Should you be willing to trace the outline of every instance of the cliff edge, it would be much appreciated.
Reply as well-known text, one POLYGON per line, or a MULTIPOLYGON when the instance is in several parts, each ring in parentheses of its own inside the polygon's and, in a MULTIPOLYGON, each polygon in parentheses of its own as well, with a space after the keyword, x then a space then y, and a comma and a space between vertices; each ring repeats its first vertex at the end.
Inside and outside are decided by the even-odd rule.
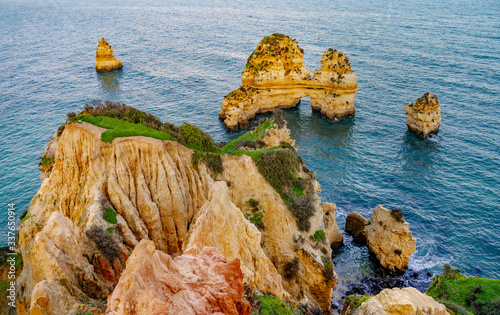
POLYGON ((23 270, 17 281, 18 290, 17 305, 18 313, 65 314, 78 311, 100 315, 106 310, 106 300, 120 283, 134 249, 142 240, 153 241, 156 251, 175 256, 188 252, 199 254, 208 246, 216 247, 227 260, 240 260, 244 284, 288 300, 314 304, 329 310, 333 286, 336 282, 329 243, 325 235, 324 219, 318 195, 319 187, 314 174, 307 169, 293 147, 285 142, 273 147, 268 146, 260 139, 272 135, 268 129, 283 129, 284 124, 269 118, 254 130, 223 146, 216 145, 211 137, 192 125, 185 123, 179 127, 161 122, 155 117, 122 104, 107 102, 86 106, 82 113, 69 115, 69 121, 60 130, 50 145, 56 148, 51 167, 31 203, 26 218, 20 227, 19 244, 24 261, 23 270), (235 221, 227 222, 229 214, 235 221))

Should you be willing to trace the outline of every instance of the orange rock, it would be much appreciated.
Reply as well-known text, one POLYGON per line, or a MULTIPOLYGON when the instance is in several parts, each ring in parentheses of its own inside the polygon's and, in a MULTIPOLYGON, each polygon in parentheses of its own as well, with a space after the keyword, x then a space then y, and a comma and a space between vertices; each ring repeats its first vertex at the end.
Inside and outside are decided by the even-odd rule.
POLYGON ((236 90, 226 95, 223 101, 219 118, 224 120, 227 129, 234 129, 245 124, 257 114, 271 111, 276 108, 288 108, 296 106, 302 97, 309 96, 312 108, 321 112, 322 115, 331 120, 346 118, 355 114, 354 101, 357 90, 357 78, 346 55, 339 51, 331 49, 324 52, 320 64, 322 69, 313 71, 313 78, 310 77, 310 72, 303 64, 304 51, 300 48, 296 40, 282 34, 273 34, 262 39, 248 59, 242 74, 242 86, 236 90))
POLYGON ((185 254, 174 258, 156 249, 154 242, 142 240, 135 248, 127 263, 126 269, 121 277, 115 290, 108 300, 108 306, 105 314, 211 314, 215 313, 232 314, 249 314, 251 310, 250 304, 242 298, 243 292, 243 274, 240 268, 240 260, 227 261, 216 247, 206 247, 196 256, 185 254))
POLYGON ((113 55, 113 50, 112 46, 107 43, 103 36, 99 41, 99 44, 97 48, 96 55, 96 70, 101 73, 110 72, 122 68, 122 62, 116 59, 113 55))

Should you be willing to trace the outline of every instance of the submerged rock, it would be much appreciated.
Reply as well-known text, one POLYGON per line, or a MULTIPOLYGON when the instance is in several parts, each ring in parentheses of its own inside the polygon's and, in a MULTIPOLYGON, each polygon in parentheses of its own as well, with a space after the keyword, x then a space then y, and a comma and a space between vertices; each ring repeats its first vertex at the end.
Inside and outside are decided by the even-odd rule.
POLYGON ((346 219, 346 232, 353 236, 353 241, 357 244, 362 245, 366 245, 366 238, 364 234, 365 227, 370 224, 370 220, 366 218, 356 211, 351 211, 348 215, 346 219))
POLYGON ((154 242, 142 240, 135 248, 127 263, 127 267, 113 293, 108 299, 108 305, 105 314, 145 314, 211 314, 215 313, 232 314, 250 314, 251 308, 249 303, 242 299, 243 293, 243 275, 240 268, 240 261, 237 259, 230 261, 223 257, 217 248, 207 247, 200 251, 198 255, 184 254, 174 258, 156 249, 154 242))
POLYGON ((406 114, 408 118, 406 122, 408 129, 412 131, 418 135, 418 137, 425 140, 430 133, 437 133, 440 126, 441 116, 440 105, 436 95, 429 93, 426 93, 414 103, 407 103, 404 108, 406 114))
POLYGON ((382 267, 391 271, 403 271, 407 268, 409 260, 412 254, 416 249, 416 241, 409 229, 409 224, 404 220, 400 211, 391 210, 386 209, 379 205, 373 211, 371 218, 371 224, 367 226, 363 232, 366 238, 369 251, 376 257, 382 267))
POLYGON ((349 312, 343 311, 344 315, 350 314, 357 315, 373 315, 371 314, 384 315, 394 314, 403 315, 415 315, 419 314, 438 315, 445 315, 449 314, 445 306, 437 302, 431 297, 420 292, 414 288, 409 287, 401 289, 397 288, 389 289, 385 289, 374 297, 368 298, 364 302, 362 298, 360 301, 363 301, 359 307, 353 311, 352 308, 345 307, 345 310, 349 309, 349 312))
POLYGON ((295 39, 281 34, 273 34, 262 39, 248 59, 242 74, 242 87, 226 95, 221 106, 222 110, 219 115, 228 129, 234 129, 244 125, 258 113, 271 111, 275 108, 288 108, 296 106, 302 97, 309 96, 312 108, 321 112, 322 115, 331 120, 355 116, 354 101, 357 89, 356 75, 352 72, 350 63, 346 55, 339 51, 331 49, 324 52, 320 65, 322 70, 314 71, 314 76, 310 78, 310 72, 303 64, 303 57, 304 53, 295 39))
POLYGON ((99 41, 96 53, 96 71, 100 73, 104 73, 113 71, 122 68, 122 62, 116 59, 113 55, 113 50, 112 46, 107 43, 103 36, 99 41))

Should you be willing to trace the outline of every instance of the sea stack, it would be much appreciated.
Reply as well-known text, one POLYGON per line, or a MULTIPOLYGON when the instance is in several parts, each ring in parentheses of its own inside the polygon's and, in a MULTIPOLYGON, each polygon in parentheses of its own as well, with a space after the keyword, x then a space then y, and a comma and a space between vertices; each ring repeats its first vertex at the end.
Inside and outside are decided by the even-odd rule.
POLYGON ((302 97, 309 96, 312 108, 321 112, 324 117, 331 120, 346 118, 355 114, 354 101, 357 89, 357 78, 346 55, 339 51, 331 49, 324 52, 320 65, 322 69, 314 71, 312 79, 310 71, 303 65, 304 51, 299 46, 296 40, 282 34, 273 34, 263 38, 249 57, 242 73, 242 86, 225 96, 219 116, 230 130, 243 126, 257 114, 271 111, 276 108, 288 108, 296 106, 302 97))
POLYGON ((99 41, 96 53, 96 71, 100 73, 104 73, 113 71, 122 68, 122 62, 116 59, 113 55, 113 50, 112 46, 107 43, 103 36, 99 41))
POLYGON ((363 233, 366 237, 368 249, 376 258, 382 267, 392 272, 402 272, 407 268, 410 257, 416 249, 416 240, 409 229, 409 224, 404 220, 402 211, 398 209, 389 210, 379 205, 373 211, 371 218, 371 224, 365 227, 363 233))
POLYGON ((425 140, 430 133, 437 133, 440 126, 441 118, 440 105, 437 96, 429 93, 426 93, 414 103, 407 103, 404 108, 406 114, 408 118, 406 122, 409 129, 418 135, 419 138, 425 140))

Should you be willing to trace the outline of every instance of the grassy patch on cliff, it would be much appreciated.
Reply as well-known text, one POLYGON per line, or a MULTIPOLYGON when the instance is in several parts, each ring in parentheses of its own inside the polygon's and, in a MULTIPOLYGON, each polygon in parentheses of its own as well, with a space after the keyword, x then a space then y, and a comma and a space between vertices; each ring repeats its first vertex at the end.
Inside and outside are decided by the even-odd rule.
POLYGON ((101 140, 104 142, 111 143, 113 139, 120 137, 141 136, 149 137, 161 140, 176 140, 166 132, 156 130, 139 123, 135 124, 119 119, 102 116, 80 115, 75 119, 87 122, 99 127, 109 129, 101 134, 101 140))
POLYGON ((164 141, 169 140, 176 141, 189 148, 195 151, 192 157, 193 165, 197 169, 200 161, 205 163, 215 176, 222 172, 222 162, 220 154, 225 153, 220 150, 211 136, 201 130, 196 126, 185 122, 178 127, 167 122, 163 122, 157 117, 121 103, 111 102, 95 102, 90 104, 86 104, 83 111, 79 114, 73 113, 68 113, 68 123, 72 123, 78 121, 84 121, 103 128, 108 129, 100 135, 103 142, 111 143, 114 139, 119 137, 140 136, 150 137, 164 141))
POLYGON ((489 279, 478 277, 468 277, 461 274, 459 270, 451 268, 449 265, 445 265, 443 275, 439 275, 434 277, 432 282, 426 293, 436 299, 450 302, 462 306, 468 311, 476 315, 491 314, 500 314, 500 280, 496 279, 489 279))
POLYGON ((239 147, 243 147, 248 146, 256 148, 261 144, 256 143, 264 136, 267 129, 273 129, 277 128, 277 124, 273 118, 268 118, 262 123, 252 131, 246 133, 224 145, 221 149, 225 152, 229 153, 235 150, 239 147))
POLYGON ((270 295, 258 296, 260 295, 254 295, 255 299, 260 302, 259 303, 260 310, 257 312, 252 312, 252 314, 273 315, 296 315, 302 314, 298 308, 294 308, 289 302, 283 301, 274 296, 270 295))

